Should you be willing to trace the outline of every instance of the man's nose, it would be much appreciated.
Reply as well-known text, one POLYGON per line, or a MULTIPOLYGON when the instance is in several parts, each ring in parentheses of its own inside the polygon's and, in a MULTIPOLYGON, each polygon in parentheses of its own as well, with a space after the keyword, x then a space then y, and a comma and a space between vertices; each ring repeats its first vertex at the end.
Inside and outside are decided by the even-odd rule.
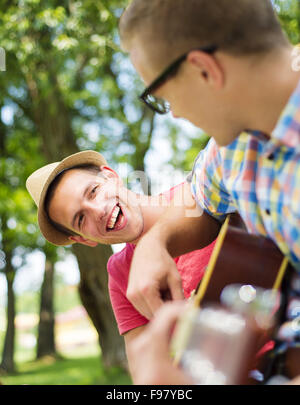
POLYGON ((85 202, 85 206, 84 209, 90 214, 93 219, 93 220, 98 221, 99 219, 101 220, 104 216, 105 218, 106 212, 105 205, 95 199, 94 200, 85 202))

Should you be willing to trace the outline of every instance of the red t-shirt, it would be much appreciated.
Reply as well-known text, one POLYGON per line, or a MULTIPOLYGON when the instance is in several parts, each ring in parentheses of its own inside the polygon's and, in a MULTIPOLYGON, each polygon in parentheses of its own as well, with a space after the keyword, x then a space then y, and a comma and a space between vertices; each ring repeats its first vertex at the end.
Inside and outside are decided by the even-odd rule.
MULTIPOLYGON (((123 250, 111 256, 107 265, 109 277, 109 292, 112 305, 120 334, 123 334, 130 330, 146 324, 149 321, 138 312, 126 297, 127 286, 131 262, 133 256, 135 245, 127 243, 123 250)), ((185 299, 189 297, 192 291, 196 289, 204 274, 205 269, 209 261, 215 242, 202 249, 191 252, 174 259, 181 277, 184 294, 185 299)), ((172 199, 174 188, 164 194, 168 200, 172 199)))
MULTIPOLYGON (((113 309, 118 326, 121 335, 128 331, 135 328, 146 324, 149 321, 137 311, 126 297, 126 293, 127 289, 130 266, 135 246, 132 244, 128 243, 123 250, 111 256, 108 263, 109 283, 109 291, 113 309)), ((185 298, 189 297, 192 291, 196 289, 203 276, 206 267, 209 261, 215 242, 200 250, 194 251, 175 259, 180 276, 181 274, 183 289, 185 298)))

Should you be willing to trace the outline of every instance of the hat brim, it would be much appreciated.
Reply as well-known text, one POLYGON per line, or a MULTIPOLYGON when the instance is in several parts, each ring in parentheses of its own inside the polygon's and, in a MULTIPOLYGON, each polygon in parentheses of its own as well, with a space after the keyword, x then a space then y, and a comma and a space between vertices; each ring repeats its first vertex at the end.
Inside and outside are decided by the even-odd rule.
POLYGON ((69 245, 73 243, 66 234, 57 230, 51 223, 45 210, 44 204, 46 195, 49 187, 53 180, 63 171, 70 168, 81 165, 89 165, 89 164, 98 166, 107 165, 105 158, 99 153, 94 151, 88 150, 90 151, 85 151, 79 152, 67 157, 60 162, 49 175, 45 183, 41 193, 38 208, 38 221, 40 229, 44 237, 50 242, 56 245, 60 246, 64 246, 69 245))

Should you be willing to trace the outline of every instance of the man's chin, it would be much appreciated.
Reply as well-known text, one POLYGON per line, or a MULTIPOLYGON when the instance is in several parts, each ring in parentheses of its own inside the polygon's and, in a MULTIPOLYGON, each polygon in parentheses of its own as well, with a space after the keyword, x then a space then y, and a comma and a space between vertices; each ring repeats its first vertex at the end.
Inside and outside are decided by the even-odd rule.
POLYGON ((144 232, 144 227, 142 227, 140 231, 141 232, 138 232, 136 236, 129 241, 128 242, 128 243, 137 244, 141 237, 143 236, 144 232))

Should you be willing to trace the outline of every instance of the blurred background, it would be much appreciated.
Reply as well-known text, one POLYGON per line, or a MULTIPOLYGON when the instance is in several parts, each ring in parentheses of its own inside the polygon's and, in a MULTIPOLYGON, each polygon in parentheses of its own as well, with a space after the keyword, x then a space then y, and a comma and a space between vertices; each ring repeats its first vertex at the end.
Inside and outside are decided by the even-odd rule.
MULTIPOLYGON (((130 189, 142 193, 157 194, 180 182, 192 168, 194 159, 207 142, 208 136, 185 121, 154 115, 140 103, 137 96, 143 88, 126 55, 120 51, 117 27, 119 17, 129 1, 121 0, 6 0, 0 0, 0 45, 1 49, 0 84, 0 373, 0 384, 66 384, 96 385, 109 384, 132 384, 127 369, 123 338, 119 336, 108 296, 106 263, 111 254, 124 246, 99 246, 93 249, 83 246, 58 248, 47 243, 39 232, 36 220, 36 210, 25 188, 26 178, 39 167, 81 150, 92 149, 103 153, 109 163, 121 176, 130 189), (148 180, 147 184, 139 184, 136 171, 146 172, 148 180)), ((295 45, 300 42, 300 0, 273 0, 285 31, 295 45)))

